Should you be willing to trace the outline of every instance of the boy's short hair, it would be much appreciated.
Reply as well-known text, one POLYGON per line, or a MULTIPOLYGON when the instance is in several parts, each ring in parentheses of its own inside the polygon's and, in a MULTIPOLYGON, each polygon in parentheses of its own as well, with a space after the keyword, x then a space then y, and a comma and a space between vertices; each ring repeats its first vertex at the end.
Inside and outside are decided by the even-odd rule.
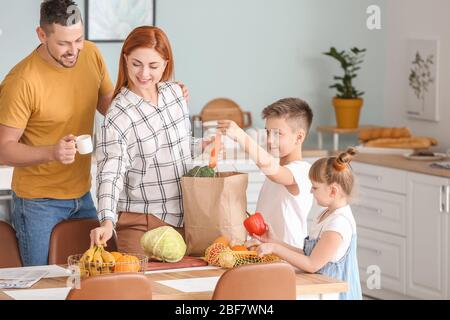
POLYGON ((312 123, 313 117, 313 113, 307 102, 301 99, 297 98, 285 98, 275 102, 268 106, 263 110, 262 115, 263 119, 274 118, 284 118, 294 125, 294 130, 299 128, 304 129, 306 134, 308 133, 312 123))
POLYGON ((62 26, 69 26, 78 22, 81 21, 81 14, 77 5, 74 1, 70 0, 46 0, 41 3, 40 10, 40 27, 44 29, 47 33, 52 31, 51 26, 54 24, 58 24, 62 26))

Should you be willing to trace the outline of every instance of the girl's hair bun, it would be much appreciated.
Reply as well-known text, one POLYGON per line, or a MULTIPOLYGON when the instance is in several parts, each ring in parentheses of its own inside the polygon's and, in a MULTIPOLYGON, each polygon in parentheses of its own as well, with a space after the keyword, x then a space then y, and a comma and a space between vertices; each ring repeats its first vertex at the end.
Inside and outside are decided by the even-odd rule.
POLYGON ((334 169, 340 172, 343 171, 348 168, 348 164, 352 161, 357 152, 356 148, 350 147, 344 152, 340 154, 335 159, 333 165, 334 169))

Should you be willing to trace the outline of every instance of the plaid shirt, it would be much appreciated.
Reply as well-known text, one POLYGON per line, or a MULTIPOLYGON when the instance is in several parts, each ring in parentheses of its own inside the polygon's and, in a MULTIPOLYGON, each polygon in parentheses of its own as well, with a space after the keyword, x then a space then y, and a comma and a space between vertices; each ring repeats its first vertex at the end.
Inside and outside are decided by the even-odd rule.
POLYGON ((169 224, 175 226, 183 226, 183 216, 182 193, 180 179, 187 171, 187 166, 191 159, 191 126, 186 102, 182 94, 181 88, 176 83, 162 82, 158 84, 158 107, 153 105, 128 89, 124 87, 113 101, 97 137, 96 155, 98 168, 97 181, 98 214, 101 222, 109 219, 116 223, 116 213, 121 211, 148 214, 152 214, 169 224))

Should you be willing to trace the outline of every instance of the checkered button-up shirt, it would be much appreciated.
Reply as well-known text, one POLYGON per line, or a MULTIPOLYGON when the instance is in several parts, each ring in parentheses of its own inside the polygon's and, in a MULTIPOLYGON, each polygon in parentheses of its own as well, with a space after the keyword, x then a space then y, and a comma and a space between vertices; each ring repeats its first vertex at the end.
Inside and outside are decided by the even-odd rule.
POLYGON ((187 106, 180 87, 176 83, 162 82, 158 84, 158 106, 153 105, 128 89, 124 87, 113 101, 97 137, 96 157, 98 166, 97 181, 98 214, 101 222, 108 218, 116 223, 116 213, 121 211, 148 214, 152 214, 169 224, 175 226, 183 226, 182 190, 180 182, 181 178, 187 171, 187 166, 191 159, 191 128, 187 106))

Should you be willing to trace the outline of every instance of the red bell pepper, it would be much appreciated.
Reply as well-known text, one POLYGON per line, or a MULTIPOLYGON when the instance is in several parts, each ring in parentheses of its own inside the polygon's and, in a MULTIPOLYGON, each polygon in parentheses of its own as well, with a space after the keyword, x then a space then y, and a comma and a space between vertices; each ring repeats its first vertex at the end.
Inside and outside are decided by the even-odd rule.
POLYGON ((249 215, 247 211, 248 218, 244 220, 244 225, 249 234, 252 235, 254 234, 260 236, 264 234, 267 231, 265 222, 261 214, 258 212, 252 215, 249 215))

